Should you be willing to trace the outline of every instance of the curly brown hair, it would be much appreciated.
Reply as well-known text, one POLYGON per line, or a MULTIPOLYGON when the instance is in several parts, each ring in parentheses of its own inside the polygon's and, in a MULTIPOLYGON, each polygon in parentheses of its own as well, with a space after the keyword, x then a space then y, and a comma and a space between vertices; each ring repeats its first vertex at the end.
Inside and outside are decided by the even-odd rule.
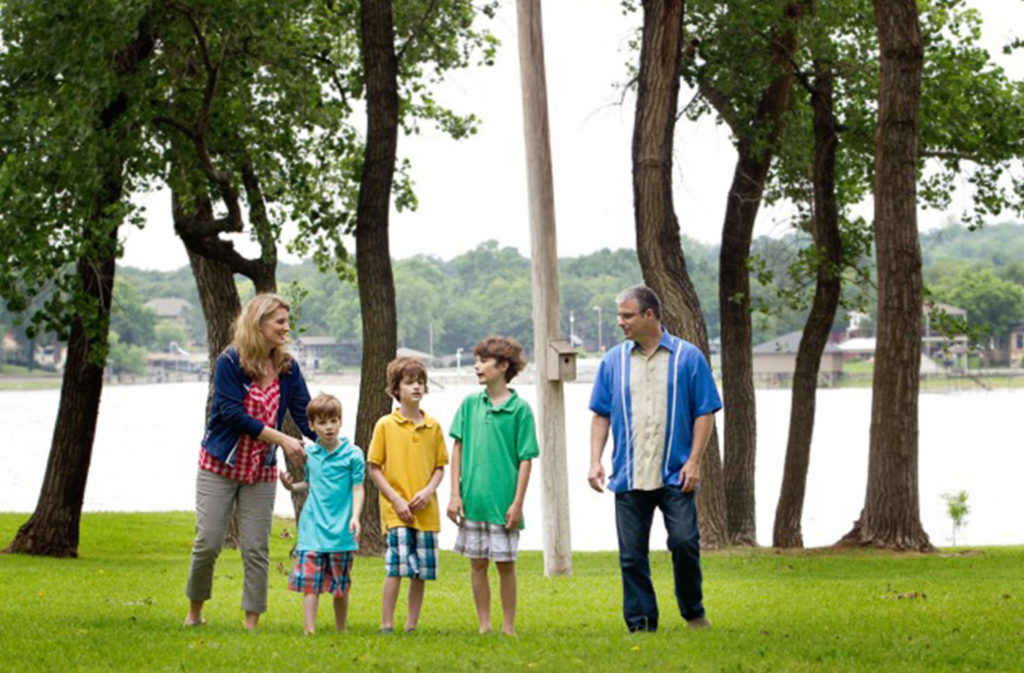
POLYGON ((521 371, 525 368, 526 364, 523 347, 517 340, 511 337, 497 336, 492 335, 483 339, 474 347, 473 352, 475 356, 481 359, 495 359, 498 363, 505 362, 509 364, 505 374, 505 379, 508 383, 521 371))
POLYGON ((412 357, 404 356, 393 359, 387 366, 386 373, 387 386, 385 391, 398 402, 399 398, 399 387, 401 382, 407 378, 423 383, 423 393, 429 392, 427 370, 425 364, 420 360, 412 357))

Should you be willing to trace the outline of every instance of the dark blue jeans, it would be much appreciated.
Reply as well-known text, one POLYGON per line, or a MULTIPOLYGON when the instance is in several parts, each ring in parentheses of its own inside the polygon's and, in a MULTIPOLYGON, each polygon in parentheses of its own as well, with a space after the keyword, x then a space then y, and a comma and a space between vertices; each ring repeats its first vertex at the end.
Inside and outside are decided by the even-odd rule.
POLYGON ((668 486, 654 491, 634 490, 615 494, 616 519, 623 590, 623 613, 629 631, 645 630, 656 631, 658 623, 658 607, 650 575, 649 554, 650 531, 655 508, 662 510, 668 537, 668 547, 672 555, 676 599, 682 617, 688 620, 703 616, 699 534, 694 493, 684 493, 677 487, 668 486))

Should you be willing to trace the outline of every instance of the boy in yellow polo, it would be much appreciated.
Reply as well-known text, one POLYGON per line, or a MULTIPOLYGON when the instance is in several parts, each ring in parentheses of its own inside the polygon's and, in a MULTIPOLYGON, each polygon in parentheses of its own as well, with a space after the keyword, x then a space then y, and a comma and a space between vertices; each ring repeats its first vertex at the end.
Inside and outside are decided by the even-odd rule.
POLYGON ((383 588, 381 633, 393 633, 394 615, 402 577, 409 577, 408 608, 405 631, 413 631, 417 626, 422 605, 426 580, 436 580, 437 562, 437 535, 440 530, 440 511, 435 491, 442 478, 448 459, 443 433, 438 423, 420 409, 420 401, 428 389, 426 368, 418 359, 401 356, 388 364, 387 371, 387 391, 399 404, 399 408, 378 420, 374 430, 367 459, 369 475, 379 490, 382 526, 386 532, 386 576, 383 588))

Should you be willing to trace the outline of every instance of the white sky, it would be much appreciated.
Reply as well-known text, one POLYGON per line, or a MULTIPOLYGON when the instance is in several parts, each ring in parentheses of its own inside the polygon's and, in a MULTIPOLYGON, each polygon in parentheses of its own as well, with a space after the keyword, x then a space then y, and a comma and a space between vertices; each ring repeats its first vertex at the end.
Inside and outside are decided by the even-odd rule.
MULTIPOLYGON (((630 153, 634 97, 629 95, 621 106, 615 84, 625 81, 629 41, 640 15, 623 16, 617 1, 549 0, 542 3, 559 256, 573 256, 605 248, 634 247, 630 153)), ((472 112, 483 121, 477 135, 457 142, 426 126, 421 136, 399 139, 399 155, 412 159, 418 211, 391 214, 391 254, 399 259, 423 252, 449 259, 491 238, 515 247, 528 256, 530 248, 515 11, 515 2, 508 1, 489 28, 502 42, 496 65, 456 73, 437 91, 436 100, 461 113, 472 112)), ((683 234, 707 243, 718 242, 735 156, 725 128, 707 120, 697 124, 683 120, 676 126, 675 203, 683 234)), ((142 230, 126 228, 124 265, 159 270, 175 269, 188 264, 183 245, 173 233, 168 191, 140 196, 147 209, 147 226, 142 230)), ((1024 37, 1024 2, 1018 0, 969 0, 969 4, 981 10, 985 20, 984 44, 1013 77, 1024 77, 1023 58, 1002 56, 1001 46, 1015 35, 1024 37)), ((762 210, 754 235, 786 231, 785 210, 762 210)), ((947 217, 941 213, 922 211, 919 221, 920 228, 939 226, 947 217)), ((245 236, 239 236, 239 248, 250 255, 253 250, 245 236)), ((684 89, 679 96, 681 106, 693 95, 684 89)), ((953 214, 963 209, 962 199, 953 203, 953 214)), ((283 261, 298 261, 284 253, 282 240, 281 251, 283 261)))

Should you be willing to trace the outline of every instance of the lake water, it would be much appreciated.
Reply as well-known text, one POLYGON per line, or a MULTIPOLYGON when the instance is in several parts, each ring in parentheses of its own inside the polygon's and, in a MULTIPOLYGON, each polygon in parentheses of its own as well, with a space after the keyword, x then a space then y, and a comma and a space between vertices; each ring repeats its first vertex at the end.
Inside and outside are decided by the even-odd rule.
MULTIPOLYGON (((1000 390, 920 395, 920 499, 922 521, 934 544, 949 545, 951 531, 941 494, 962 489, 968 491, 971 510, 966 528, 958 535, 958 544, 1024 544, 1024 520, 1020 516, 1019 482, 1024 472, 1019 413, 1024 409, 1024 390, 1000 390)), ((104 392, 84 506, 87 511, 160 511, 193 509, 198 445, 203 429, 206 383, 109 386, 104 392)), ((871 391, 863 389, 820 390, 804 513, 804 540, 808 546, 830 545, 850 529, 863 504, 866 480, 871 391)), ((0 511, 33 511, 45 470, 60 391, 0 391, 0 426, 7 429, 8 438, 0 468, 0 511)), ((565 391, 572 543, 576 550, 612 550, 616 548, 612 494, 597 494, 587 487, 590 384, 568 384, 565 391)), ((758 390, 758 446, 756 486, 758 541, 769 545, 784 458, 790 402, 789 391, 758 390)), ((434 385, 423 406, 446 428, 463 396, 480 389, 474 385, 451 385, 442 389, 434 385)), ((525 509, 526 527, 520 543, 525 550, 542 548, 539 464, 535 466, 525 509)), ((345 408, 344 433, 352 436, 358 392, 356 386, 310 383, 311 392, 323 391, 339 396, 345 408)), ((441 545, 449 548, 454 541, 454 525, 444 520, 441 545)), ((291 514, 287 494, 280 486, 276 509, 282 515, 291 514)), ((532 404, 536 401, 533 386, 518 386, 519 393, 532 404)), ((664 529, 657 522, 652 546, 663 547, 664 529)), ((448 501, 448 474, 439 489, 442 505, 448 501)), ((611 449, 610 442, 605 455, 607 469, 611 449)))

